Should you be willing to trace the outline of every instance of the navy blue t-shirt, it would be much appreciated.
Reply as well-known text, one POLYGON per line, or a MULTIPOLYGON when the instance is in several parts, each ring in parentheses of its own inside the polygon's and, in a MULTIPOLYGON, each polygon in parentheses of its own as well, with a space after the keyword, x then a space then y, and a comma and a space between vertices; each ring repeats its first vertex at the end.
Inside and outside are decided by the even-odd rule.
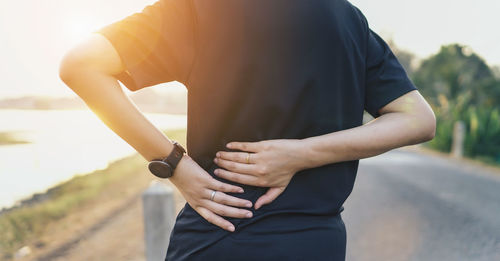
MULTIPOLYGON (((183 83, 188 91, 187 151, 190 156, 211 175, 224 182, 241 185, 246 193, 227 193, 254 201, 268 189, 236 183, 215 176, 212 171, 218 167, 213 161, 216 152, 221 150, 232 151, 224 146, 231 141, 258 141, 272 139, 301 139, 351 128, 362 125, 363 110, 378 118, 379 109, 393 100, 416 88, 384 40, 372 30, 362 12, 346 0, 213 0, 160 0, 138 12, 106 26, 96 31, 107 37, 118 52, 127 70, 116 77, 129 89, 134 91, 161 83, 175 81, 183 83)), ((273 202, 255 210, 252 218, 226 218, 236 226, 235 232, 229 232, 208 222, 186 203, 177 217, 168 248, 166 260, 343 260, 345 253, 345 228, 339 214, 344 202, 352 191, 359 161, 354 160, 325 165, 301 171, 294 176, 285 191, 273 202)))

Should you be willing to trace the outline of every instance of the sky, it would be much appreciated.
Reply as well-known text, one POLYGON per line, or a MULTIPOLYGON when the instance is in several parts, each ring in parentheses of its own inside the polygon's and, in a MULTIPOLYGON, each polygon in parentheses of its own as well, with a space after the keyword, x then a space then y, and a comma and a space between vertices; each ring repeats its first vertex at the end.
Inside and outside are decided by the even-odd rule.
MULTIPOLYGON (((63 96, 76 96, 58 77, 59 64, 65 52, 94 30, 141 10, 148 4, 152 4, 156 0, 42 0, 11 1, 1 0, 0 19, 0 74, 2 82, 0 89, 0 98, 17 97, 26 95, 63 96)), ((500 24, 500 0, 478 0, 474 1, 454 0, 351 0, 367 17, 370 27, 388 41, 391 37, 397 46, 414 53, 421 58, 425 58, 439 51, 440 45, 458 42, 468 46, 491 65, 500 65, 500 32, 497 28, 500 24)), ((186 91, 180 83, 174 82, 151 87, 158 91, 186 91)))

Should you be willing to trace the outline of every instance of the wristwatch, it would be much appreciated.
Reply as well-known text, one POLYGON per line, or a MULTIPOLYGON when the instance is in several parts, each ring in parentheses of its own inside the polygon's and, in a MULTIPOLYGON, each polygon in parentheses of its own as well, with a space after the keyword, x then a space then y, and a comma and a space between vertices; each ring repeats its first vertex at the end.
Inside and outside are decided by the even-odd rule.
POLYGON ((151 173, 156 176, 160 178, 168 178, 172 176, 176 167, 186 151, 177 141, 173 141, 174 148, 173 149, 168 156, 163 159, 154 159, 149 162, 148 167, 151 173))

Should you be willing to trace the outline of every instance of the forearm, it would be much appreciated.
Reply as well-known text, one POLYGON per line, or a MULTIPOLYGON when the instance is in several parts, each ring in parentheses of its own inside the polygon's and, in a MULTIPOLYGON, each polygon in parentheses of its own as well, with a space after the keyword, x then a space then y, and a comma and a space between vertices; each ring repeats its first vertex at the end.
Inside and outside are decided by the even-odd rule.
POLYGON ((78 72, 69 77, 65 78, 65 82, 88 106, 107 126, 140 153, 145 159, 149 161, 155 158, 165 157, 174 148, 168 138, 149 121, 123 91, 118 82, 114 77, 98 71, 90 69, 78 69, 78 72))
POLYGON ((420 143, 432 139, 433 135, 432 127, 429 127, 415 115, 410 115, 406 113, 395 112, 385 114, 364 125, 353 128, 308 138, 302 140, 305 149, 303 157, 305 160, 303 164, 304 168, 311 168, 338 162, 360 159, 378 155, 395 148, 420 143))

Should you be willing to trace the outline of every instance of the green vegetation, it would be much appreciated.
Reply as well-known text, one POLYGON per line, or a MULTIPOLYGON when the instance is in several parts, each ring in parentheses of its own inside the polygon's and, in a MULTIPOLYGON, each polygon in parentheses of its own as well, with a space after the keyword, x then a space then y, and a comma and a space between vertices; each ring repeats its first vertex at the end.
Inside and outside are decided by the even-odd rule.
MULTIPOLYGON (((491 68, 477 55, 469 47, 456 44, 442 46, 438 53, 422 61, 419 67, 408 70, 410 76, 421 93, 432 106, 437 118, 437 127, 435 139, 425 144, 431 148, 448 153, 451 149, 454 122, 462 120, 466 127, 466 133, 464 151, 465 156, 490 163, 500 164, 500 79, 495 68, 491 68)), ((405 64, 412 64, 407 60, 413 58, 405 53, 401 58, 405 64)))
MULTIPOLYGON (((143 157, 137 154, 112 162, 105 170, 97 170, 89 174, 82 175, 78 175, 68 181, 49 189, 48 194, 49 199, 36 203, 12 209, 0 215, 0 252, 5 257, 9 257, 15 251, 27 242, 36 238, 44 232, 44 228, 50 223, 57 221, 72 211, 80 207, 85 203, 94 199, 99 198, 101 192, 104 192, 109 185, 120 180, 126 179, 135 175, 144 168, 145 161, 143 157)), ((185 139, 185 129, 168 130, 164 133, 171 139, 175 139, 182 143, 185 139)))
POLYGON ((66 182, 55 187, 50 190, 49 195, 50 199, 33 205, 17 208, 0 215, 0 252, 5 253, 11 253, 17 249, 25 242, 34 238, 44 232, 44 228, 48 223, 56 221, 64 216, 79 205, 95 197, 109 184, 119 179, 124 178, 136 174, 139 168, 143 163, 143 159, 137 155, 114 161, 106 170, 98 170, 86 175, 79 175, 66 182))
POLYGON ((17 138, 15 134, 11 132, 0 132, 0 145, 16 144, 20 144, 29 143, 31 142, 18 138, 17 138))

